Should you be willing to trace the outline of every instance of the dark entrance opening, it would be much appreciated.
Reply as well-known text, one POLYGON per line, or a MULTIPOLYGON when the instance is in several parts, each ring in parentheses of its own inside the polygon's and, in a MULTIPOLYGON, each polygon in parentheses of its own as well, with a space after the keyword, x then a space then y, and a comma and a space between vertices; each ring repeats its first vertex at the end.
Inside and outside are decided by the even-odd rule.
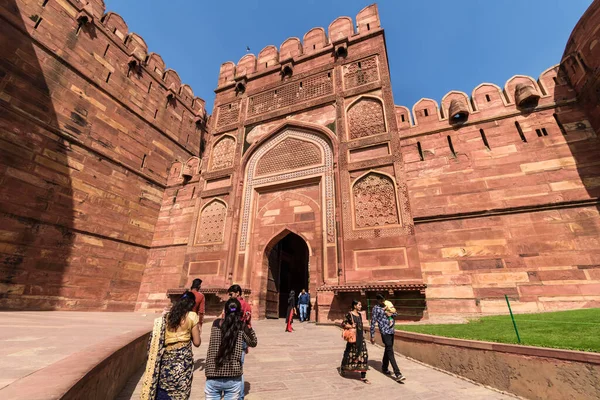
POLYGON ((267 289, 266 314, 266 318, 284 318, 286 314, 289 294, 291 290, 295 290, 297 300, 297 296, 303 288, 308 290, 309 273, 308 272, 308 261, 309 253, 307 245, 301 237, 293 233, 289 233, 279 241, 275 245, 267 255, 269 262, 267 289))

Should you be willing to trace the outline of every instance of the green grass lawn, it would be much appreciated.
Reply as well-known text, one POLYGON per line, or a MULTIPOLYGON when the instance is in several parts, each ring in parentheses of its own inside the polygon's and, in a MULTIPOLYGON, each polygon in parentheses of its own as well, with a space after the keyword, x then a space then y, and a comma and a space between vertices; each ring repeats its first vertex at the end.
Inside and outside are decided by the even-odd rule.
MULTIPOLYGON (((539 314, 524 314, 514 315, 521 339, 521 344, 535 346, 587 351, 600 352, 600 308, 568 311, 543 313, 539 314)), ((396 325, 396 329, 405 331, 457 338, 517 344, 517 338, 509 315, 483 317, 465 324, 415 325, 396 325)))

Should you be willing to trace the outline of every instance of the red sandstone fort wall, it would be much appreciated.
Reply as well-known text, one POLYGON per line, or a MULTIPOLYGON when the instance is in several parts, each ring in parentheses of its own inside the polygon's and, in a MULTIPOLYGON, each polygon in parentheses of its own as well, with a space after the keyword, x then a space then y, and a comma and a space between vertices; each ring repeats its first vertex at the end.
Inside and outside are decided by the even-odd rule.
POLYGON ((600 1, 595 1, 572 32, 561 64, 542 73, 539 79, 516 75, 501 88, 485 82, 469 95, 452 91, 440 103, 424 98, 411 108, 394 106, 384 37, 375 4, 360 11, 354 20, 342 16, 325 28, 313 28, 304 35, 220 66, 213 117, 207 118, 203 103, 157 55, 114 13, 106 13, 102 0, 83 3, 77 0, 9 0, 0 5, 0 157, 0 308, 49 309, 160 310, 166 305, 166 289, 186 286, 198 275, 208 292, 217 293, 235 282, 254 291, 250 298, 260 317, 264 316, 269 269, 266 253, 288 232, 296 233, 309 245, 310 288, 320 321, 339 319, 353 297, 370 298, 382 288, 392 296, 416 297, 425 283, 428 314, 505 312, 502 296, 510 295, 518 312, 598 306, 600 289, 600 219, 598 211, 600 168, 598 162, 600 1), (516 106, 525 93, 540 96, 535 108, 516 106), (470 116, 458 122, 451 115, 458 109, 470 116))
POLYGON ((160 56, 148 51, 143 39, 128 30, 126 23, 115 13, 105 13, 103 1, 96 0, 87 5, 74 0, 24 1, 9 0, 0 7, 2 62, 0 78, 0 119, 3 161, 0 171, 2 234, 0 242, 3 263, 0 272, 0 305, 4 308, 37 309, 87 309, 130 310, 134 307, 150 249, 159 226, 169 169, 174 160, 186 161, 197 154, 202 136, 196 122, 205 119, 204 102, 194 96, 189 86, 182 84, 175 71, 167 70, 160 56))
MULTIPOLYGON (((364 8, 356 17, 356 28, 351 18, 339 17, 327 29, 313 28, 301 39, 289 38, 278 47, 267 46, 256 56, 248 53, 236 64, 228 62, 221 66, 213 116, 210 123, 211 136, 202 163, 205 167, 198 185, 198 203, 195 210, 181 280, 187 283, 195 276, 202 276, 206 290, 226 287, 235 282, 254 290, 253 301, 262 316, 268 267, 265 263, 265 253, 285 231, 298 233, 310 247, 310 290, 325 285, 371 282, 421 282, 422 278, 400 157, 400 150, 384 39, 375 5, 364 8), (325 172, 306 178, 286 162, 290 159, 301 166, 322 165, 325 172), (259 186, 253 186, 245 175, 254 158, 258 163, 254 174, 270 176, 259 186), (269 151, 273 138, 292 132, 290 137, 269 151), (379 189, 383 192, 368 201, 364 199, 379 189)), ((177 251, 172 262, 163 260, 163 251, 149 267, 159 277, 178 270, 184 251, 177 251)), ((164 292, 152 277, 142 288, 155 287, 139 299, 160 299, 164 292)), ((328 315, 331 302, 324 292, 319 314, 328 315)), ((148 302, 141 307, 157 308, 160 304, 148 302)))
POLYGON ((578 96, 579 102, 585 110, 592 124, 596 131, 600 130, 600 58, 600 5, 599 1, 594 1, 576 25, 568 41, 561 62, 562 69, 578 96))
MULTIPOLYGON (((313 28, 302 39, 288 38, 280 47, 267 46, 256 56, 248 53, 236 64, 228 62, 221 65, 209 140, 198 185, 198 201, 190 221, 192 203, 174 201, 188 216, 170 222, 181 226, 181 243, 185 243, 185 226, 192 225, 186 248, 153 250, 147 276, 140 296, 142 307, 158 308, 165 286, 155 282, 188 283, 195 276, 202 276, 208 288, 223 288, 234 282, 253 289, 252 301, 262 316, 268 270, 264 254, 286 230, 299 234, 311 248, 310 289, 320 288, 316 306, 320 320, 336 319, 352 297, 372 297, 379 284, 425 284, 428 314, 504 312, 503 294, 511 296, 517 311, 538 311, 597 305, 600 218, 597 207, 599 170, 595 160, 598 148, 594 117, 574 82, 582 80, 557 67, 550 68, 537 79, 516 75, 501 88, 493 84, 480 84, 470 95, 452 91, 442 98, 441 107, 434 100, 424 99, 411 108, 393 106, 385 44, 375 6, 369 6, 357 16, 357 30, 350 18, 340 17, 327 28, 313 28), (329 240, 327 213, 323 213, 323 195, 328 185, 320 178, 291 186, 287 180, 270 179, 277 186, 265 192, 248 185, 246 168, 256 152, 285 130, 315 130, 331 146, 335 192, 333 240, 329 240), (516 106, 521 86, 540 97, 534 109, 516 106), (458 125, 450 116, 453 101, 471 115, 458 125), (343 292, 351 286, 360 293, 343 292), (377 218, 370 222, 375 206, 377 218), (367 205, 361 202, 369 192, 367 205)), ((295 146, 305 146, 297 142, 292 146, 276 148, 284 158, 296 159, 295 146)), ((278 175, 285 172, 272 156, 266 173, 278 175)), ((154 238, 172 234, 168 223, 154 238)), ((172 209, 166 196, 163 212, 172 209)), ((395 296, 402 296, 393 289, 385 289, 395 296)))
POLYGON ((474 89, 470 97, 460 92, 451 92, 443 97, 441 108, 434 100, 422 99, 409 110, 405 107, 395 107, 402 140, 402 150, 424 280, 428 286, 426 293, 429 314, 462 313, 506 313, 505 295, 511 297, 516 312, 534 312, 600 306, 600 255, 598 197, 600 193, 600 166, 597 157, 600 146, 593 121, 596 116, 585 98, 578 97, 578 87, 570 85, 583 79, 570 77, 564 64, 546 70, 537 80, 522 76, 511 78, 502 89, 492 84, 483 84, 474 89), (517 107, 515 99, 517 83, 529 84, 541 97, 535 109, 517 107), (466 122, 453 125, 449 110, 452 99, 458 100, 470 114, 466 122))

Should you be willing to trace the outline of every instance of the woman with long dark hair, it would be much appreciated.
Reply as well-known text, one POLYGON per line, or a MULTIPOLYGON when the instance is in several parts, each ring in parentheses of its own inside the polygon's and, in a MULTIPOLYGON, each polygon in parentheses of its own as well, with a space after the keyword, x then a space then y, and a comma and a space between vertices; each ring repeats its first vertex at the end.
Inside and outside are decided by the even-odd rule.
POLYGON ((286 332, 292 332, 293 330, 292 325, 293 321, 293 317, 296 313, 295 292, 294 290, 291 290, 289 294, 288 300, 288 304, 286 316, 286 332))
POLYGON ((201 343, 198 314, 192 312, 195 302, 195 296, 190 292, 186 291, 180 299, 174 303, 169 312, 160 318, 155 319, 145 373, 143 378, 141 400, 161 400, 190 399, 194 360, 191 345, 199 347, 201 343))
POLYGON ((361 381, 367 384, 371 383, 366 377, 366 373, 368 369, 368 353, 364 337, 362 317, 360 313, 362 306, 361 301, 353 300, 352 303, 351 311, 346 314, 342 325, 344 329, 356 329, 355 343, 348 341, 344 352, 340 370, 343 377, 346 372, 360 372, 361 376, 361 381))
POLYGON ((206 383, 205 390, 206 400, 220 400, 223 396, 224 400, 236 400, 240 398, 244 390, 242 378, 243 373, 242 352, 242 344, 244 340, 248 347, 255 347, 257 343, 257 338, 254 330, 242 321, 242 310, 240 302, 235 298, 230 298, 224 305, 224 318, 218 318, 212 324, 210 340, 206 360, 205 372, 206 376, 206 383))

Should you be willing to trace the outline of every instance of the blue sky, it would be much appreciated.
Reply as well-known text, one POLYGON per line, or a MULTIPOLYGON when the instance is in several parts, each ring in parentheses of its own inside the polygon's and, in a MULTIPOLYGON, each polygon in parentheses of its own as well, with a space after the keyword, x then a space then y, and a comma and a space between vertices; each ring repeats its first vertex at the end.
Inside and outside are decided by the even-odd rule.
MULTIPOLYGON (((516 74, 530 75, 537 79, 540 73, 559 61, 571 31, 592 0, 436 0, 432 1, 382 0, 378 4, 382 26, 385 30, 394 99, 396 104, 410 107, 423 96, 439 101, 449 90, 460 90, 470 94, 479 83, 491 82, 503 87, 506 80, 516 74)), ((326 28, 336 17, 346 15, 355 19, 356 14, 372 1, 346 0, 342 1, 320 0, 284 1, 264 0, 228 1, 170 0, 105 0, 107 10, 119 13, 126 21, 131 31, 140 34, 148 44, 149 50, 160 54, 169 68, 176 70, 184 82, 192 87, 196 95, 205 99, 209 113, 212 109, 220 64, 226 61, 237 62, 246 52, 247 45, 255 55, 268 44, 279 45, 287 38, 294 36, 301 38, 311 27, 320 26, 326 28)))

